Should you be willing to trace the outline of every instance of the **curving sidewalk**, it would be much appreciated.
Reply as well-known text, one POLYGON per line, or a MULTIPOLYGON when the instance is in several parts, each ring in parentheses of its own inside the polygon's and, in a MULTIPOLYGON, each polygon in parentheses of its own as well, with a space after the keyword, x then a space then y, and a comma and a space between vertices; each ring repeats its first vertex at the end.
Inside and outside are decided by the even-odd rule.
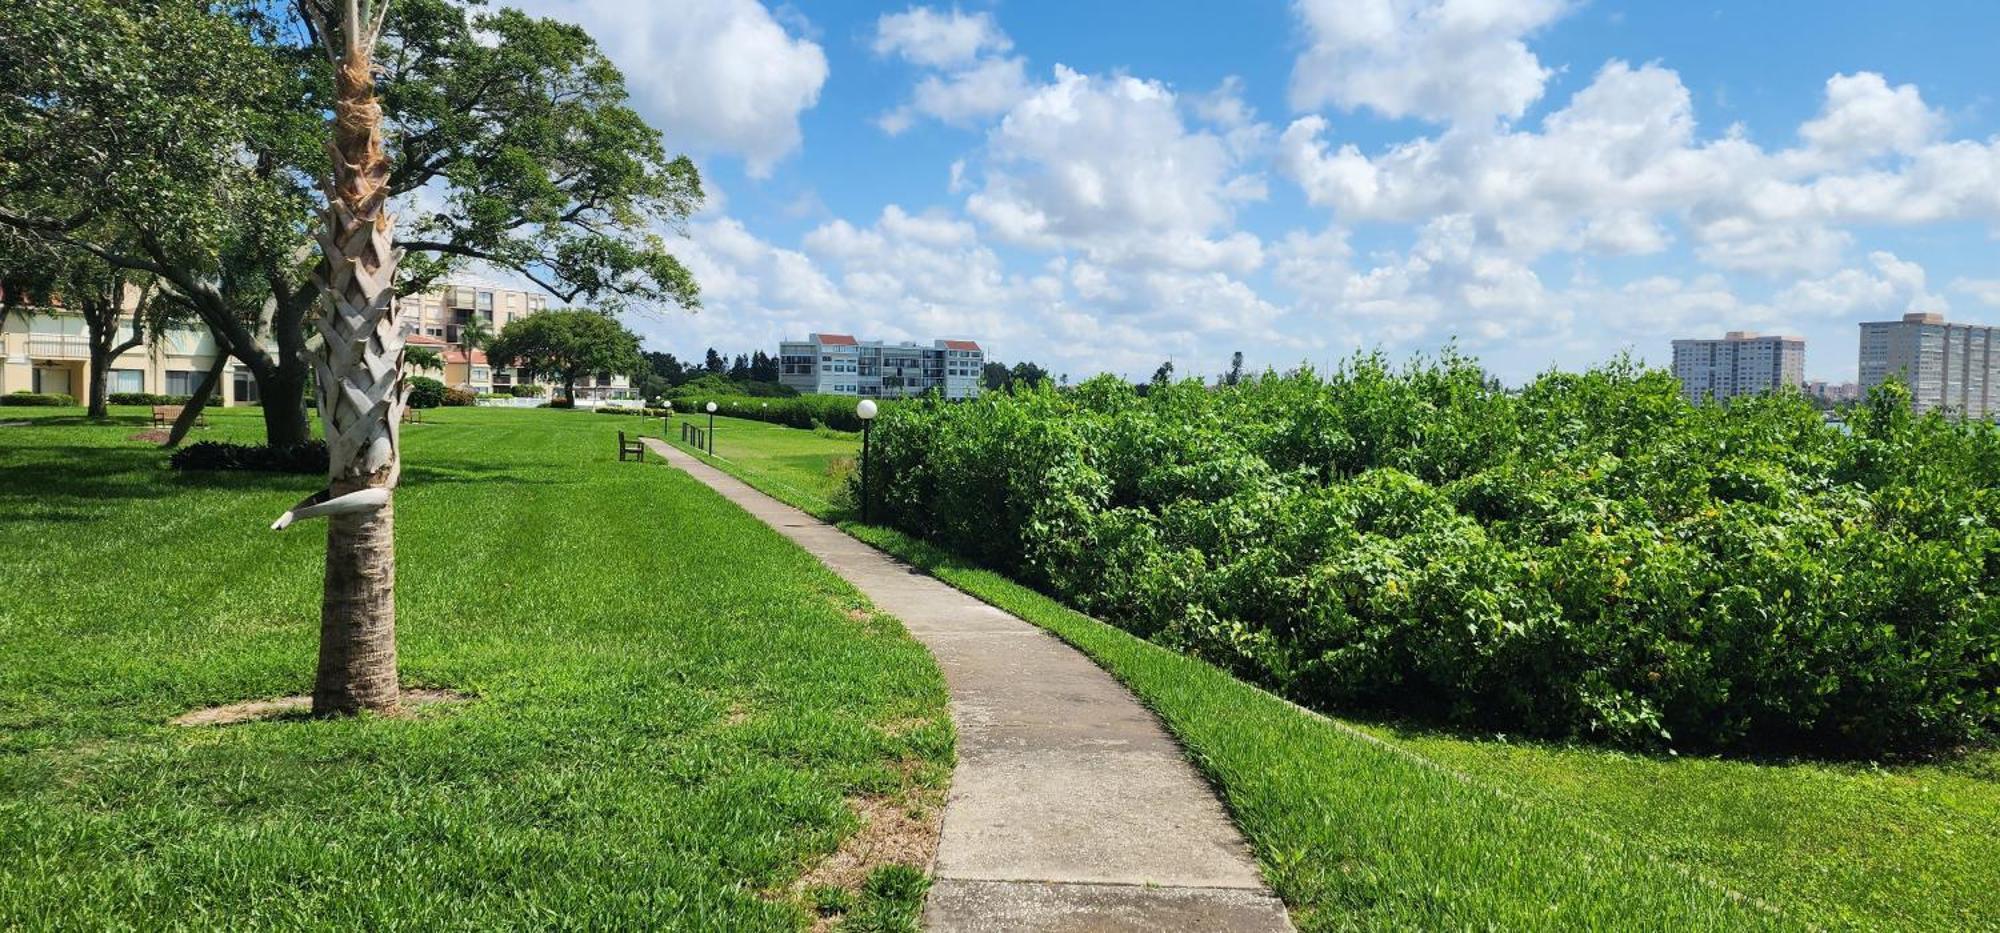
POLYGON ((931 930, 1161 930, 1290 931, 1284 906, 1265 888, 1246 844, 1209 787, 1154 717, 1104 671, 1045 631, 946 585, 658 440, 647 438, 650 448, 813 554, 908 628, 937 658, 948 684, 960 744, 923 924, 931 930))

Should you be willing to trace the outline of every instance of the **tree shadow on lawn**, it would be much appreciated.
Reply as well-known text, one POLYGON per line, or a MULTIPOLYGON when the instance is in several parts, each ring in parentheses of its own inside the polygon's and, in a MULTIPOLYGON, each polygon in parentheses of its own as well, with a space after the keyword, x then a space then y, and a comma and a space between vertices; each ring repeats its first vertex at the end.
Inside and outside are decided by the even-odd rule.
POLYGON ((29 424, 34 427, 107 427, 130 426, 151 426, 153 422, 150 415, 124 414, 114 414, 103 418, 92 418, 82 415, 68 415, 34 419, 29 424))
POLYGON ((249 493, 295 491, 324 481, 302 474, 207 471, 176 472, 165 465, 165 452, 155 447, 69 445, 32 447, 20 462, 0 464, 0 521, 14 520, 55 521, 90 521, 108 516, 107 503, 118 500, 144 500, 168 498, 191 489, 225 489, 249 493))
POLYGON ((400 481, 402 485, 484 484, 495 483, 511 485, 560 485, 560 480, 528 476, 523 471, 474 465, 467 461, 432 461, 416 465, 405 463, 400 481))

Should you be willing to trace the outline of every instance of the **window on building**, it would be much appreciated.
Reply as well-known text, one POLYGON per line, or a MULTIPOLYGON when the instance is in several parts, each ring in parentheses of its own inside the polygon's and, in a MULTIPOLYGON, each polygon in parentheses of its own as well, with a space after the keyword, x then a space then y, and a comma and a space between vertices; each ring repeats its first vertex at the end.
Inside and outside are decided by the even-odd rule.
POLYGON ((254 404, 260 401, 256 383, 252 374, 246 369, 238 367, 233 371, 232 378, 235 399, 241 404, 254 404))
POLYGON ((165 373, 165 394, 174 395, 191 396, 200 379, 202 374, 196 371, 180 370, 170 370, 165 373))
POLYGON ((490 370, 486 367, 476 366, 472 368, 472 381, 477 382, 487 382, 490 378, 490 370))
POLYGON ((114 369, 109 371, 107 381, 108 392, 144 392, 144 370, 132 369, 114 369))

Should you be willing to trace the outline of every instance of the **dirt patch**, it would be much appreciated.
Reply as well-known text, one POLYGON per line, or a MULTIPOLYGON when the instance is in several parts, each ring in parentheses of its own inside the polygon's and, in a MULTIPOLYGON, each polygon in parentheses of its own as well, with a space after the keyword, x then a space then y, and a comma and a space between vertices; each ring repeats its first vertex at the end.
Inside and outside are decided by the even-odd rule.
POLYGON ((898 738, 911 732, 936 724, 939 720, 935 717, 909 717, 876 724, 875 728, 885 736, 893 738, 898 738))
POLYGON ((161 444, 167 443, 171 436, 170 431, 164 430, 148 430, 128 436, 127 440, 161 444))
MULTIPOLYGON (((873 870, 887 864, 904 864, 927 872, 935 857, 942 818, 941 793, 913 793, 902 799, 889 796, 865 796, 849 798, 848 803, 863 825, 827 857, 796 880, 790 888, 796 897, 813 888, 832 887, 857 892, 873 870)), ((829 929, 833 918, 821 918, 814 929, 829 929)))
MULTIPOLYGON (((300 695, 270 699, 250 701, 195 710, 170 720, 170 724, 182 726, 204 726, 225 725, 269 719, 307 716, 311 709, 311 696, 300 695)), ((426 688, 404 690, 399 699, 400 710, 390 715, 410 718, 420 707, 467 702, 471 697, 451 690, 426 688)))

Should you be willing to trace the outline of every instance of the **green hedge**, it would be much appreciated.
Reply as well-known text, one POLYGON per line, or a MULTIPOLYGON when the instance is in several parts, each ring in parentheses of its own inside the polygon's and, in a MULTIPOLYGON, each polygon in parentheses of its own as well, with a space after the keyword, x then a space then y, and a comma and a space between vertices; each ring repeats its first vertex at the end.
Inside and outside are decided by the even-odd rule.
POLYGON ((316 439, 285 447, 205 441, 177 449, 170 457, 170 464, 175 470, 273 472, 311 474, 325 474, 329 467, 329 453, 324 441, 316 439))
MULTIPOLYGON (((826 427, 844 431, 860 431, 863 425, 855 411, 859 398, 825 395, 802 395, 788 398, 718 397, 674 401, 674 410, 681 414, 706 415, 706 402, 713 400, 718 404, 717 415, 764 421, 802 429, 826 427)), ((901 403, 878 399, 878 410, 885 410, 901 403)))
POLYGON ((455 387, 445 387, 441 401, 442 405, 448 407, 468 407, 476 404, 476 397, 471 391, 455 387))
POLYGON ((409 378, 410 388, 407 403, 409 407, 419 409, 437 408, 445 404, 447 389, 443 382, 434 378, 422 376, 414 376, 409 378))
POLYGON ((1066 393, 991 394, 970 403, 909 402, 886 409, 877 425, 870 475, 879 516, 1144 636, 1210 660, 1310 705, 1405 715, 1481 730, 1659 748, 1867 756, 1927 754, 1994 740, 2000 714, 2000 429, 1912 416, 1900 386, 1885 387, 1839 431, 1797 394, 1691 406, 1669 375, 1619 363, 1581 374, 1549 373, 1516 394, 1497 391, 1471 361, 1452 357, 1394 372, 1377 357, 1359 358, 1324 380, 1309 373, 1218 390, 1187 382, 1140 395, 1118 379, 1096 379, 1066 393))
POLYGON ((143 392, 116 392, 107 394, 107 404, 120 405, 152 406, 159 405, 187 405, 191 400, 191 396, 183 395, 167 395, 143 392))
POLYGON ((76 399, 72 396, 58 393, 37 393, 26 391, 19 391, 0 396, 0 406, 27 407, 65 407, 77 405, 76 399))

